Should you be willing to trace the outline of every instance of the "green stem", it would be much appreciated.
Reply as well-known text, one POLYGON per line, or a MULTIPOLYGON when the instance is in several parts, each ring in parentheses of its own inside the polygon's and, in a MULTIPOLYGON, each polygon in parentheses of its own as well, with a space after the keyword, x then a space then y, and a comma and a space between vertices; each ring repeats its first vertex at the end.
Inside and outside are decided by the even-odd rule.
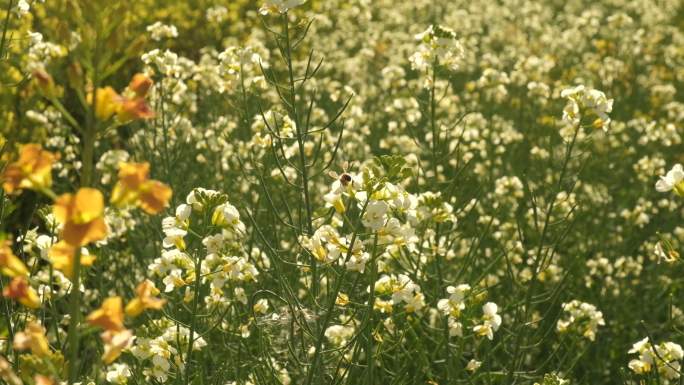
MULTIPOLYGON (((72 285, 69 308, 70 314, 70 323, 67 338, 69 350, 68 349, 69 367, 69 384, 73 384, 78 381, 79 373, 79 364, 78 360, 79 352, 79 332, 81 296, 80 290, 81 272, 81 258, 80 247, 78 247, 74 256, 74 263, 72 285)), ((93 181, 94 150, 97 125, 95 113, 97 106, 98 67, 96 64, 93 76, 93 96, 91 108, 86 114, 86 124, 82 131, 83 135, 83 146, 81 154, 82 167, 80 179, 80 187, 87 187, 92 185, 93 181)))
POLYGON ((433 175, 435 182, 438 182, 437 167, 437 154, 438 138, 439 134, 437 130, 436 123, 436 105, 435 94, 437 61, 436 57, 432 67, 432 82, 430 92, 430 122, 432 137, 432 167, 434 175, 433 175))
MULTIPOLYGON (((437 252, 434 257, 438 278, 438 295, 442 295, 444 288, 444 278, 441 255, 439 253, 439 241, 441 237, 441 225, 439 222, 436 227, 435 243, 434 247, 437 252)), ((451 337, 450 334, 448 322, 448 317, 444 317, 443 326, 443 330, 445 349, 445 372, 446 378, 445 378, 447 385, 450 381, 451 375, 451 352, 449 342, 451 337)))
POLYGON ((79 337, 78 332, 80 313, 80 248, 77 248, 76 254, 74 258, 73 276, 70 295, 70 317, 68 333, 68 347, 69 367, 68 371, 69 377, 69 384, 73 384, 77 382, 79 369, 78 360, 79 337))
MULTIPOLYGON (((289 82, 290 94, 289 102, 291 115, 296 127, 300 169, 301 173, 302 186, 305 209, 306 213, 305 222, 307 234, 309 235, 313 234, 312 211, 309 187, 309 178, 305 152, 305 141, 308 129, 301 126, 296 105, 296 92, 294 74, 292 62, 291 42, 290 39, 288 15, 285 11, 283 18, 285 37, 285 57, 287 62, 289 82)), ((319 277, 316 258, 311 255, 312 284, 312 296, 315 302, 319 292, 319 277)))
POLYGON ((7 34, 11 12, 13 5, 13 0, 9 0, 8 5, 7 11, 3 27, 2 36, 0 42, 0 59, 1 61, 4 57, 5 52, 7 38, 7 34))
POLYGON ((369 280, 369 295, 366 318, 361 329, 366 331, 366 337, 367 371, 367 381, 368 385, 374 385, 374 363, 373 340, 373 316, 375 297, 374 285, 377 278, 378 272, 376 260, 376 251, 378 240, 377 231, 374 237, 370 261, 371 269, 369 280))
POLYGON ((188 346, 185 360, 186 364, 185 371, 185 384, 188 385, 190 382, 190 369, 192 364, 191 359, 196 321, 197 317, 196 316, 200 299, 201 279, 200 275, 202 263, 202 259, 198 257, 195 262, 195 279, 193 305, 193 309, 191 317, 188 346))
POLYGON ((2 38, 0 41, 0 61, 5 57, 5 46, 7 43, 7 30, 9 27, 9 18, 12 13, 12 7, 14 4, 14 0, 10 0, 7 6, 7 15, 5 15, 5 22, 2 28, 2 38))

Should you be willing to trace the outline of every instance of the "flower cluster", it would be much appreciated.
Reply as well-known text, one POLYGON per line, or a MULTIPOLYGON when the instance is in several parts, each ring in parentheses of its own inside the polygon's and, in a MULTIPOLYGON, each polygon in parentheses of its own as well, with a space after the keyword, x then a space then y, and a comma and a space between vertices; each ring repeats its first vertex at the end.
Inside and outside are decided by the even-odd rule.
POLYGON ((393 306, 397 306, 403 304, 403 310, 409 313, 421 311, 426 306, 424 294, 421 292, 421 288, 416 284, 406 275, 401 274, 397 276, 391 275, 384 275, 375 282, 374 289, 376 293, 382 296, 387 295, 391 296, 389 300, 385 300, 381 298, 376 298, 374 307, 381 312, 390 314, 393 310, 393 306))
POLYGON ((608 114, 612 111, 613 105, 613 99, 608 99, 604 93, 595 89, 587 89, 582 84, 573 88, 564 89, 561 93, 561 97, 569 99, 563 111, 563 120, 571 125, 586 124, 598 129, 608 130, 611 120, 608 114))
POLYGON ((599 326, 605 326, 602 312, 598 311, 594 305, 576 300, 561 304, 564 313, 563 317, 557 321, 556 330, 561 333, 570 332, 575 332, 591 341, 595 340, 599 326))
POLYGON ((164 384, 168 379, 173 370, 184 371, 184 363, 180 355, 187 351, 191 339, 192 337, 192 350, 200 350, 207 346, 207 342, 201 337, 197 336, 191 337, 189 328, 183 326, 172 324, 164 320, 156 322, 155 328, 161 329, 161 334, 153 338, 149 337, 141 338, 137 338, 134 346, 130 347, 130 352, 138 359, 146 363, 146 367, 143 371, 143 374, 148 381, 153 379, 164 384))
POLYGON ((455 287, 451 286, 447 287, 446 291, 449 295, 449 297, 444 299, 440 299, 437 304, 437 308, 445 315, 448 317, 449 335, 452 336, 462 336, 462 325, 459 321, 461 313, 466 308, 465 299, 466 295, 470 292, 471 288, 468 284, 462 284, 455 287))
POLYGON ((664 342, 654 345, 650 342, 648 336, 642 340, 633 344, 633 347, 627 352, 630 354, 638 354, 639 357, 630 361, 628 366, 634 373, 642 375, 656 372, 664 379, 668 381, 679 379, 681 375, 680 369, 681 365, 680 361, 684 358, 684 351, 680 345, 672 342, 664 342))
POLYGON ((191 299, 194 293, 191 285, 199 280, 201 284, 209 283, 210 291, 205 300, 208 304, 221 305, 228 305, 232 297, 244 302, 242 284, 256 281, 259 272, 243 250, 240 244, 245 233, 245 227, 236 208, 226 201, 225 195, 217 191, 198 188, 187 194, 186 203, 176 206, 175 215, 162 219, 162 226, 165 237, 163 241, 164 251, 149 267, 153 274, 161 278, 164 285, 164 292, 169 293, 181 288, 185 288, 185 299, 191 299), (185 240, 189 233, 195 234, 208 226, 209 232, 199 239, 185 240), (201 252, 203 263, 197 264, 195 258, 199 258, 201 252), (195 241, 202 241, 194 246, 195 241))
POLYGON ((435 63, 453 70, 457 70, 464 55, 464 49, 457 37, 457 34, 450 28, 438 25, 431 25, 423 32, 415 35, 415 39, 420 42, 418 49, 409 59, 414 70, 423 72, 435 63))

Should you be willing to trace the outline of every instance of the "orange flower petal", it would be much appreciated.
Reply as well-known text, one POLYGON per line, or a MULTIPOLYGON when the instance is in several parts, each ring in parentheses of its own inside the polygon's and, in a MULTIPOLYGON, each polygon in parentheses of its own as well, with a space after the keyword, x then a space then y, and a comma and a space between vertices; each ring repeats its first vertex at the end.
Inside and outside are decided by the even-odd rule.
POLYGON ((105 299, 101 307, 88 315, 86 319, 90 324, 101 327, 106 330, 113 331, 118 331, 123 330, 123 322, 124 318, 123 307, 123 302, 121 297, 116 296, 105 299))
POLYGON ((150 181, 144 186, 143 191, 140 196, 140 204, 142 209, 149 214, 156 214, 162 211, 167 205, 172 196, 172 189, 163 183, 155 180, 150 181))

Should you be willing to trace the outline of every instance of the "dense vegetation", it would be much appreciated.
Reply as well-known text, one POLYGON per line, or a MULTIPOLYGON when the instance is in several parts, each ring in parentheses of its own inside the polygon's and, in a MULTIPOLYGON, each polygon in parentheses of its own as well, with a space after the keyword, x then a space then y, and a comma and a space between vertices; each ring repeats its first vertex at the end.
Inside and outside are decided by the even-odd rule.
POLYGON ((346 0, 188 1, 1 0, 0 29, 0 382, 11 384, 373 385, 378 384, 683 384, 684 270, 679 253, 684 243, 684 144, 684 6, 677 0, 532 1, 528 0, 346 0))

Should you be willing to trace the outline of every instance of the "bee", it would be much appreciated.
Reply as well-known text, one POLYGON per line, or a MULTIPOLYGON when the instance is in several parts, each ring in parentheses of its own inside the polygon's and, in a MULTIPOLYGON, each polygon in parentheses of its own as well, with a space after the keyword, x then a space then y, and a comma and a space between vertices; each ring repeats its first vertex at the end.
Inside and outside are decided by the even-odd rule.
POLYGON ((342 174, 338 174, 334 171, 330 171, 329 174, 331 177, 338 180, 342 186, 346 187, 347 186, 351 183, 353 183, 353 179, 352 177, 348 172, 349 163, 346 160, 343 165, 343 170, 342 174))

